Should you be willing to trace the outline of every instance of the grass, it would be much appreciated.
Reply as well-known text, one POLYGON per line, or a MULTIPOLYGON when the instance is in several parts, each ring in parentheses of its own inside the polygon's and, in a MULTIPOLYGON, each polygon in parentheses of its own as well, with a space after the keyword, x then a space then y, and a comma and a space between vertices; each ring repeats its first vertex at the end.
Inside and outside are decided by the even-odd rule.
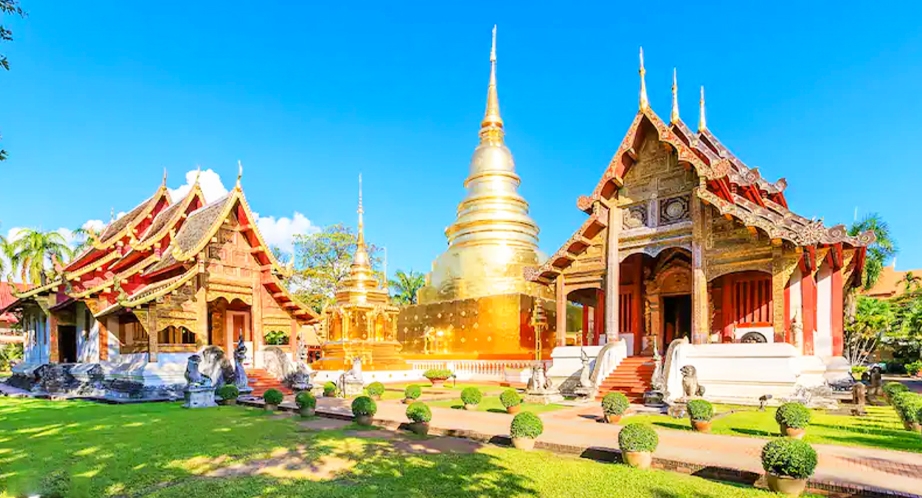
MULTIPOLYGON (((907 431, 891 407, 879 407, 867 406, 868 415, 864 417, 829 414, 822 410, 814 410, 811 423, 807 430, 804 440, 813 444, 825 444, 869 447, 922 453, 922 440, 917 433, 907 431)), ((711 433, 753 437, 773 437, 779 434, 779 429, 774 417, 776 409, 768 408, 763 413, 752 407, 716 405, 715 410, 718 414, 713 420, 711 433), (719 415, 732 410, 738 411, 724 416, 719 415)), ((675 419, 666 415, 635 415, 623 419, 623 423, 641 422, 664 428, 680 430, 692 430, 687 419, 675 419)))
MULTIPOLYGON (((484 396, 478 406, 476 411, 485 411, 497 413, 508 413, 500 401, 498 396, 484 396)), ((550 404, 546 405, 521 403, 521 411, 527 411, 535 413, 543 413, 568 408, 567 406, 558 404, 550 404)), ((458 409, 463 409, 463 404, 459 397, 458 399, 434 401, 427 403, 433 407, 438 407, 458 409)))
POLYGON ((37 492, 50 475, 67 484, 66 497, 134 496, 186 498, 199 495, 211 498, 312 496, 323 497, 366 497, 389 496, 414 497, 562 497, 573 498, 603 496, 675 498, 689 496, 700 498, 769 497, 764 491, 708 481, 695 477, 658 471, 640 471, 621 466, 543 452, 525 452, 492 446, 479 446, 471 453, 414 453, 406 448, 425 441, 411 439, 414 445, 395 446, 396 441, 377 438, 360 438, 342 430, 315 431, 302 428, 297 419, 239 406, 187 411, 172 403, 133 405, 102 405, 83 402, 60 402, 0 398, 0 498, 10 498, 37 492), (292 465, 259 465, 280 455, 295 455, 292 465), (336 464, 332 472, 323 472, 330 462, 336 464), (239 472, 240 466, 246 466, 253 471, 239 472), (254 475, 256 468, 270 473, 254 475))

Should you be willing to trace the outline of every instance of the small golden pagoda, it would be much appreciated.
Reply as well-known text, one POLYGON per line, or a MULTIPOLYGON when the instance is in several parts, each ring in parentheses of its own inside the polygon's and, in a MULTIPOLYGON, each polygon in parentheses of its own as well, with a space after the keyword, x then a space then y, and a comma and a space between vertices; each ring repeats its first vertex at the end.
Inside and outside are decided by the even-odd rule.
POLYGON ((335 294, 335 303, 324 310, 324 321, 327 332, 327 341, 322 346, 322 358, 311 365, 318 370, 349 370, 355 358, 361 358, 363 370, 410 370, 409 366, 400 355, 401 345, 396 339, 396 329, 398 308, 390 304, 389 294, 385 284, 380 287, 371 267, 364 236, 361 175, 359 181, 358 224, 357 246, 349 275, 335 294))
MULTIPOLYGON (((479 133, 479 144, 474 151, 465 185, 468 193, 458 206, 456 219, 445 231, 449 248, 434 261, 426 285, 418 293, 418 304, 401 310, 398 327, 398 336, 408 352, 425 355, 442 355, 460 358, 502 358, 531 357, 535 346, 534 330, 529 321, 532 309, 537 299, 554 317, 553 292, 546 287, 529 282, 524 275, 526 268, 541 265, 543 258, 538 249, 538 226, 528 214, 528 203, 518 191, 521 180, 516 172, 513 157, 504 140, 504 122, 500 115, 496 78, 496 30, 494 26, 486 109, 479 133)), ((542 341, 550 352, 554 330, 550 330, 542 341)))

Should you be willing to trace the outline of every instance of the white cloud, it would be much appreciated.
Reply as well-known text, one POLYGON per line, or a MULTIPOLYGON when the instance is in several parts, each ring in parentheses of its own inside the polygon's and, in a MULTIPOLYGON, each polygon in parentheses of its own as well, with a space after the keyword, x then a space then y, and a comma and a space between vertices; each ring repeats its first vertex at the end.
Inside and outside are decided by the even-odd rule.
MULTIPOLYGON (((81 227, 82 228, 89 230, 101 231, 107 224, 101 220, 97 219, 91 219, 84 223, 81 227)), ((123 215, 125 213, 120 213, 123 215)))
POLYGON ((229 191, 224 185, 219 175, 211 169, 207 169, 202 171, 196 170, 191 170, 185 174, 186 183, 175 189, 169 189, 169 194, 174 202, 180 200, 188 194, 196 180, 196 176, 199 176, 199 184, 205 197, 206 203, 215 201, 226 195, 229 191))
POLYGON ((276 218, 272 216, 261 217, 256 213, 258 229, 267 245, 277 247, 286 253, 292 254, 294 250, 293 245, 294 235, 299 234, 306 234, 318 232, 319 228, 313 225, 308 218, 301 213, 295 212, 292 218, 284 217, 276 218))

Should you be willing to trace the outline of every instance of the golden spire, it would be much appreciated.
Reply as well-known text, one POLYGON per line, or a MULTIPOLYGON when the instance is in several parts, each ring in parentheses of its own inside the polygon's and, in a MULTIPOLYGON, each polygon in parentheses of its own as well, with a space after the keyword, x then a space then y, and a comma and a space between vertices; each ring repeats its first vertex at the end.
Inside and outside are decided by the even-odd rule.
POLYGON ((242 189, 241 184, 242 177, 243 171, 242 162, 238 159, 238 174, 235 188, 238 190, 242 189))
POLYGON ((487 96, 487 102, 484 119, 481 124, 481 143, 488 141, 497 141, 501 142, 503 138, 503 121, 500 115, 496 78, 496 26, 494 26, 492 33, 492 46, 490 58, 491 66, 491 70, 487 96))
POLYGON ((705 107, 705 91, 703 86, 701 86, 700 93, 700 102, 699 119, 698 128, 699 132, 707 129, 705 107))
POLYGON ((679 114, 679 108, 677 94, 677 72, 675 67, 674 70, 673 76, 672 95, 672 109, 670 119, 672 124, 678 123, 680 119, 679 114))
POLYGON ((358 216, 357 237, 357 245, 354 259, 353 266, 369 267, 370 263, 365 242, 363 216, 364 212, 362 198, 362 177, 360 173, 359 175, 358 207, 357 212, 358 216))
POLYGON ((167 169, 165 166, 164 168, 161 186, 162 188, 166 188, 167 182, 167 169))
POLYGON ((111 207, 110 210, 110 223, 115 221, 115 214, 114 207, 111 207))
POLYGON ((645 72, 643 52, 642 46, 639 53, 640 65, 639 71, 641 83, 639 104, 640 110, 645 110, 649 108, 649 104, 647 96, 645 81, 645 72))

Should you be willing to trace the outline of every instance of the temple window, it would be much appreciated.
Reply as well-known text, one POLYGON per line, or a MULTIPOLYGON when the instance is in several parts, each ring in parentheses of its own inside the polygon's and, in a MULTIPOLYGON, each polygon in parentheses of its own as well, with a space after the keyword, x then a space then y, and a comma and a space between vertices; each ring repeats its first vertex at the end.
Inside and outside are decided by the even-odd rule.
POLYGON ((285 331, 275 330, 270 330, 265 333, 264 338, 264 343, 267 345, 288 345, 290 341, 289 333, 285 331))
POLYGON ((170 326, 158 332, 158 340, 159 344, 195 344, 195 334, 185 327, 180 327, 170 326))
POLYGON ((149 345, 148 333, 144 330, 137 318, 134 314, 126 314, 119 316, 118 339, 121 346, 120 351, 124 353, 132 353, 146 351, 149 345))

